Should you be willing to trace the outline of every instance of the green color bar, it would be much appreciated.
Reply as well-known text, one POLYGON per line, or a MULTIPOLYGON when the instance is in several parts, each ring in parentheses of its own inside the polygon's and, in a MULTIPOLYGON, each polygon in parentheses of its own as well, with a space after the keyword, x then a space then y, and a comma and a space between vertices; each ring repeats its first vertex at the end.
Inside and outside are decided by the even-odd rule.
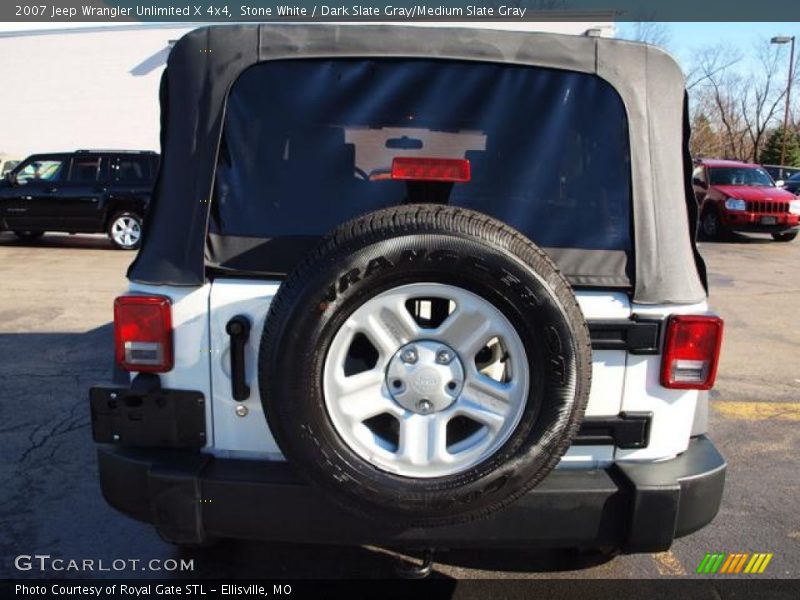
POLYGON ((697 574, 704 572, 704 570, 711 556, 711 554, 710 553, 706 553, 703 559, 697 568, 696 571, 697 574))
POLYGON ((726 555, 725 553, 719 553, 718 557, 716 561, 710 571, 712 574, 717 572, 717 571, 720 567, 726 555))
POLYGON ((710 558, 708 563, 707 563, 705 568, 704 571, 705 574, 711 573, 711 570, 718 557, 718 553, 713 553, 710 558))

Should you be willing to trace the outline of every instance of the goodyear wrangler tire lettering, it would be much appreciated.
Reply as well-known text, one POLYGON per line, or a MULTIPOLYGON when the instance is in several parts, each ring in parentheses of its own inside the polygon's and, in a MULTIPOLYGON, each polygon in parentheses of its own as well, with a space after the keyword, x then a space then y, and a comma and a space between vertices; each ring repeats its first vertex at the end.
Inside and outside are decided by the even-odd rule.
POLYGON ((299 472, 341 506, 360 515, 401 526, 436 526, 468 521, 497 511, 536 485, 555 467, 576 433, 584 414, 590 386, 591 353, 588 329, 569 284, 541 249, 513 229, 480 213, 440 206, 410 205, 374 212, 338 227, 289 277, 273 300, 264 328, 259 355, 259 383, 267 420, 279 446, 299 472), (489 413, 465 413, 468 426, 454 417, 471 401, 489 413), (356 381, 365 388, 350 399, 348 388, 356 381), (425 435, 414 438, 414 426, 425 435))

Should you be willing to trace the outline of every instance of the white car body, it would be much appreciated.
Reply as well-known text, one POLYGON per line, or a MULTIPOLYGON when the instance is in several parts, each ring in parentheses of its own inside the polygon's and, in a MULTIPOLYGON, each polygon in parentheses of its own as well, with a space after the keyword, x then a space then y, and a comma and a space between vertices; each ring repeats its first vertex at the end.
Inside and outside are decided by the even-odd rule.
MULTIPOLYGON (((171 298, 174 331, 175 367, 160 376, 164 388, 198 390, 211 401, 206 403, 207 441, 204 451, 218 457, 285 461, 271 433, 264 413, 258 386, 258 353, 264 322, 271 302, 280 287, 280 281, 219 278, 199 288, 131 284, 130 293, 162 295, 171 298), (230 371, 230 339, 225 330, 226 323, 236 315, 246 316, 252 325, 245 352, 246 381, 251 391, 248 399, 239 402, 232 398, 230 371)), ((585 468, 605 466, 615 461, 656 461, 673 458, 687 449, 696 419, 704 419, 707 391, 667 389, 659 381, 661 354, 634 355, 622 350, 593 350, 592 386, 586 412, 587 417, 613 417, 626 412, 645 412, 653 414, 648 446, 636 449, 622 449, 609 445, 573 446, 562 459, 559 468, 585 468)), ((578 291, 576 295, 586 320, 630 319, 633 315, 659 319, 675 314, 708 314, 707 303, 685 305, 633 305, 622 292, 578 291)))

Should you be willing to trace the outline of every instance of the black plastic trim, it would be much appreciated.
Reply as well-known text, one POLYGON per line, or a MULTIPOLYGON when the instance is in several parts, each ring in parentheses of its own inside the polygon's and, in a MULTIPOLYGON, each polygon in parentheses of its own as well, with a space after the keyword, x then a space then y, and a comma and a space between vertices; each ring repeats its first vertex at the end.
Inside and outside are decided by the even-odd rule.
POLYGON ((635 354, 660 354, 660 346, 661 334, 663 319, 650 319, 634 318, 628 319, 588 320, 588 325, 590 332, 593 350, 622 350, 635 354))
POLYGON ((573 441, 573 445, 613 445, 622 449, 631 449, 644 448, 648 446, 652 417, 652 412, 622 412, 618 416, 602 417, 585 417, 577 435, 573 441))
POLYGON ((250 388, 247 384, 245 368, 245 350, 246 344, 249 338, 251 326, 249 319, 243 315, 236 315, 227 322, 226 327, 226 331, 229 336, 230 342, 230 361, 232 396, 236 401, 244 401, 250 397, 250 388))
POLYGON ((490 516, 464 524, 432 528, 407 528, 387 526, 354 515, 329 502, 316 488, 308 485, 288 462, 218 459, 199 452, 133 449, 107 445, 98 447, 100 480, 104 496, 110 504, 127 515, 155 525, 163 537, 179 543, 199 543, 212 536, 284 542, 454 547, 589 547, 620 548, 629 552, 658 551, 667 549, 675 537, 690 533, 712 521, 720 506, 726 464, 708 437, 692 438, 686 452, 671 460, 643 463, 619 463, 607 469, 556 469, 531 491, 507 507, 490 516))
POLYGON ((93 387, 90 391, 90 403, 93 440, 100 443, 111 443, 148 448, 200 448, 206 444, 205 400, 202 392, 179 390, 161 389, 158 376, 150 374, 144 379, 141 374, 133 381, 141 383, 130 387, 93 387))
POLYGON ((716 516, 721 503, 725 478, 726 462, 706 435, 690 439, 689 449, 674 459, 657 463, 635 462, 617 463, 616 467, 629 483, 631 491, 631 516, 627 546, 638 551, 659 551, 668 546, 672 539, 692 533, 708 523, 716 516))

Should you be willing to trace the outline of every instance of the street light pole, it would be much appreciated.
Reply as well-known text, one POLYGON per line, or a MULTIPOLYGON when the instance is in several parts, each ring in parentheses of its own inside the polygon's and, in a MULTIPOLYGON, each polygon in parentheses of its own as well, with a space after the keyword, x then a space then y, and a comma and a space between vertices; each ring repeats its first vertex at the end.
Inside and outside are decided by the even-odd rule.
POLYGON ((771 39, 771 43, 776 44, 781 44, 790 43, 790 57, 786 96, 785 109, 783 125, 783 133, 782 137, 780 165, 783 166, 785 162, 786 143, 788 134, 788 121, 790 106, 790 101, 791 87, 793 78, 794 62, 795 36, 776 36, 771 39))

